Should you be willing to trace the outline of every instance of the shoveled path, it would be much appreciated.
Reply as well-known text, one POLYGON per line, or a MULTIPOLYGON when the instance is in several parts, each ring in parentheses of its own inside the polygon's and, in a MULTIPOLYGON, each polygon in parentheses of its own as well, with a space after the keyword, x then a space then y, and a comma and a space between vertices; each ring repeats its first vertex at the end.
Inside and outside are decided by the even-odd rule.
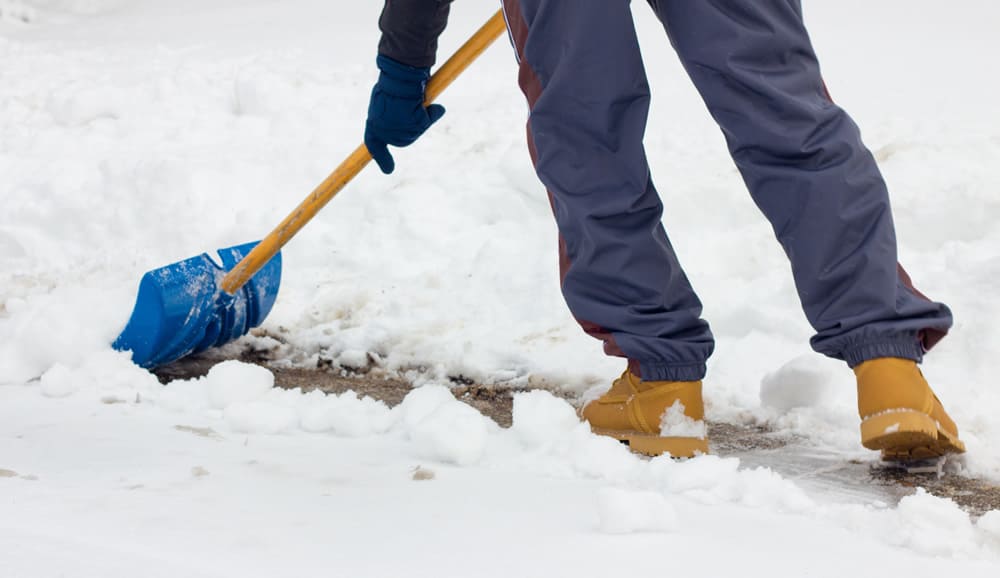
MULTIPOLYGON (((806 440, 774 432, 763 426, 747 426, 716 422, 708 422, 711 451, 719 455, 739 457, 746 467, 767 467, 811 490, 845 501, 860 500, 868 502, 874 499, 894 503, 921 488, 934 495, 951 499, 971 514, 977 516, 1000 507, 1000 484, 961 475, 952 464, 946 464, 942 473, 914 473, 901 469, 886 467, 877 461, 846 459, 841 455, 810 446, 806 440)), ((341 393, 352 390, 361 396, 369 396, 393 406, 401 402, 412 386, 402 379, 370 375, 354 375, 332 368, 317 369, 273 367, 265 360, 246 354, 242 360, 263 365, 273 372, 277 386, 288 389, 300 388, 304 392, 317 389, 327 393, 341 393)), ((514 393, 522 390, 469 383, 465 380, 455 380, 452 390, 456 398, 470 405, 503 427, 510 427, 514 393)), ((156 370, 157 377, 165 383, 175 379, 189 379, 204 376, 213 365, 223 360, 218 358, 194 356, 156 370)), ((571 404, 577 400, 566 398, 571 404)))

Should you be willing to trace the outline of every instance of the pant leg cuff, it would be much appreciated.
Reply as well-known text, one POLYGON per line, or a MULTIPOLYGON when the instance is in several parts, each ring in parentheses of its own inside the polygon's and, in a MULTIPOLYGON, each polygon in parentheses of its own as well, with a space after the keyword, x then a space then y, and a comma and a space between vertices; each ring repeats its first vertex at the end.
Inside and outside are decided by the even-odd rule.
POLYGON ((924 353, 923 347, 919 341, 913 340, 885 342, 863 344, 849 349, 843 352, 843 357, 848 364, 852 368, 868 360, 885 357, 908 359, 918 362, 922 361, 924 353))
POLYGON ((632 373, 638 376, 644 381, 698 381, 704 379, 707 370, 706 363, 686 364, 673 364, 661 362, 630 360, 629 367, 632 373))

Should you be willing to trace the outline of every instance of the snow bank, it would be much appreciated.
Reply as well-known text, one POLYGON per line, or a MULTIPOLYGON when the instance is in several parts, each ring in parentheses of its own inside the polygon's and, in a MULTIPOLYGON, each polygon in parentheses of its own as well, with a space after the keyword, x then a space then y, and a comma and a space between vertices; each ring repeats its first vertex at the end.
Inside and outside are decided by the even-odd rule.
POLYGON ((168 383, 158 398, 156 392, 146 392, 145 402, 185 412, 198 407, 206 417, 219 414, 225 431, 242 434, 290 434, 298 429, 350 438, 381 437, 392 443, 403 443, 408 456, 426 463, 560 477, 589 479, 607 485, 596 494, 597 529, 611 534, 682 531, 685 521, 678 508, 739 506, 844 527, 890 546, 905 548, 929 556, 966 557, 1000 560, 1000 543, 995 511, 975 521, 952 502, 920 491, 902 500, 895 510, 874 503, 863 507, 817 502, 793 482, 766 468, 742 469, 737 458, 705 456, 680 462, 665 457, 643 460, 612 439, 593 435, 568 403, 543 390, 515 394, 512 428, 504 430, 469 406, 456 400, 448 388, 433 384, 415 389, 395 409, 351 392, 335 395, 271 389, 272 382, 261 368, 233 361, 220 366, 204 379, 168 383))
MULTIPOLYGON (((267 383, 256 367, 229 361, 227 367, 201 380, 201 389, 186 388, 186 395, 212 397, 211 390, 224 386, 231 393, 222 409, 224 420, 232 432, 257 434, 290 433, 297 427, 346 437, 379 436, 404 441, 407 453, 416 459, 460 467, 486 466, 490 471, 509 471, 594 480, 607 485, 597 493, 595 505, 599 531, 613 534, 679 532, 687 522, 680 512, 694 505, 705 507, 737 506, 843 526, 876 541, 929 556, 1000 560, 1000 528, 996 510, 975 521, 950 500, 939 498, 920 490, 892 509, 876 503, 864 507, 818 503, 793 482, 766 468, 741 469, 739 459, 707 456, 679 462, 664 457, 647 460, 630 453, 624 446, 606 437, 593 435, 567 402, 541 390, 515 394, 512 428, 504 430, 469 406, 456 400, 448 388, 431 384, 414 390, 395 409, 349 392, 338 395, 275 390, 261 392, 261 384, 267 383), (246 394, 232 394, 241 382, 249 385, 246 394)), ((188 407, 204 406, 209 413, 211 404, 197 401, 184 404, 188 407)), ((187 383, 175 382, 165 387, 165 392, 187 383)))

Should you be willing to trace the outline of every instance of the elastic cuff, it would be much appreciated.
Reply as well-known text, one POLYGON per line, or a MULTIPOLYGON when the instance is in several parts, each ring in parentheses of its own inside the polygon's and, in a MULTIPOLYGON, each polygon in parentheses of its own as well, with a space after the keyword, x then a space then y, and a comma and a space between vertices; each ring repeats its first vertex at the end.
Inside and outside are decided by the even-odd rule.
POLYGON ((843 357, 847 364, 852 368, 868 360, 887 357, 908 359, 920 363, 923 358, 924 350, 919 341, 908 339, 904 341, 870 343, 857 346, 843 352, 843 357))
POLYGON ((377 66, 381 72, 388 75, 392 78, 407 82, 424 83, 429 80, 430 74, 430 67, 415 67, 407 65, 380 54, 376 59, 377 66))
POLYGON ((643 381, 699 381, 704 379, 707 370, 706 363, 690 364, 669 364, 660 362, 629 360, 629 370, 643 381))

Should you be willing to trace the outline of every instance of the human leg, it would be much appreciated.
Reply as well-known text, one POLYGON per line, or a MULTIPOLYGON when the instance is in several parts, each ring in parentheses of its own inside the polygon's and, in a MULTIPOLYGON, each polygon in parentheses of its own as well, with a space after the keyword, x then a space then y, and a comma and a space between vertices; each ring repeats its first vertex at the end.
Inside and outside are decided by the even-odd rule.
POLYGON ((653 4, 689 74, 724 133, 734 159, 757 205, 766 215, 789 258, 804 311, 817 332, 811 342, 817 351, 846 361, 852 366, 876 357, 900 357, 920 361, 926 347, 952 325, 949 309, 916 293, 898 268, 895 233, 886 185, 852 118, 831 101, 824 85, 797 0, 762 0, 758 2, 654 0, 653 4))
MULTIPOLYGON (((846 361, 858 374, 859 408, 874 407, 876 413, 911 409, 910 397, 936 400, 914 363, 949 330, 952 320, 949 308, 918 293, 897 261, 896 240, 887 187, 853 120, 831 100, 819 72, 819 66, 803 21, 799 0, 726 1, 650 0, 689 74, 724 133, 732 156, 757 204, 770 221, 789 259, 803 308, 816 333, 811 343, 818 352, 846 361)), ((936 446, 931 450, 962 451, 959 445, 948 441, 949 436, 957 439, 957 429, 942 428, 937 436, 872 436, 874 414, 861 409, 865 444, 902 456, 920 444, 936 446)), ((933 421, 950 422, 939 403, 926 408, 933 421)))
POLYGON ((700 380, 715 343, 707 324, 700 317, 702 307, 679 263, 661 223, 663 207, 651 180, 642 142, 649 104, 648 86, 634 30, 629 0, 507 0, 503 4, 520 63, 520 83, 531 106, 527 135, 537 173, 548 191, 559 229, 562 290, 570 310, 589 333, 603 340, 607 353, 628 358, 633 372, 647 380, 700 380))
POLYGON ((642 142, 649 103, 649 91, 632 20, 629 0, 504 0, 505 14, 520 64, 520 83, 529 103, 528 141, 536 172, 547 189, 559 229, 562 290, 570 310, 588 333, 603 340, 606 353, 628 358, 629 368, 604 396, 586 405, 581 413, 596 432, 627 442, 636 451, 685 457, 709 450, 703 432, 680 426, 703 420, 701 380, 714 344, 708 325, 700 317, 702 307, 679 263, 661 223, 663 207, 651 180, 642 142))

